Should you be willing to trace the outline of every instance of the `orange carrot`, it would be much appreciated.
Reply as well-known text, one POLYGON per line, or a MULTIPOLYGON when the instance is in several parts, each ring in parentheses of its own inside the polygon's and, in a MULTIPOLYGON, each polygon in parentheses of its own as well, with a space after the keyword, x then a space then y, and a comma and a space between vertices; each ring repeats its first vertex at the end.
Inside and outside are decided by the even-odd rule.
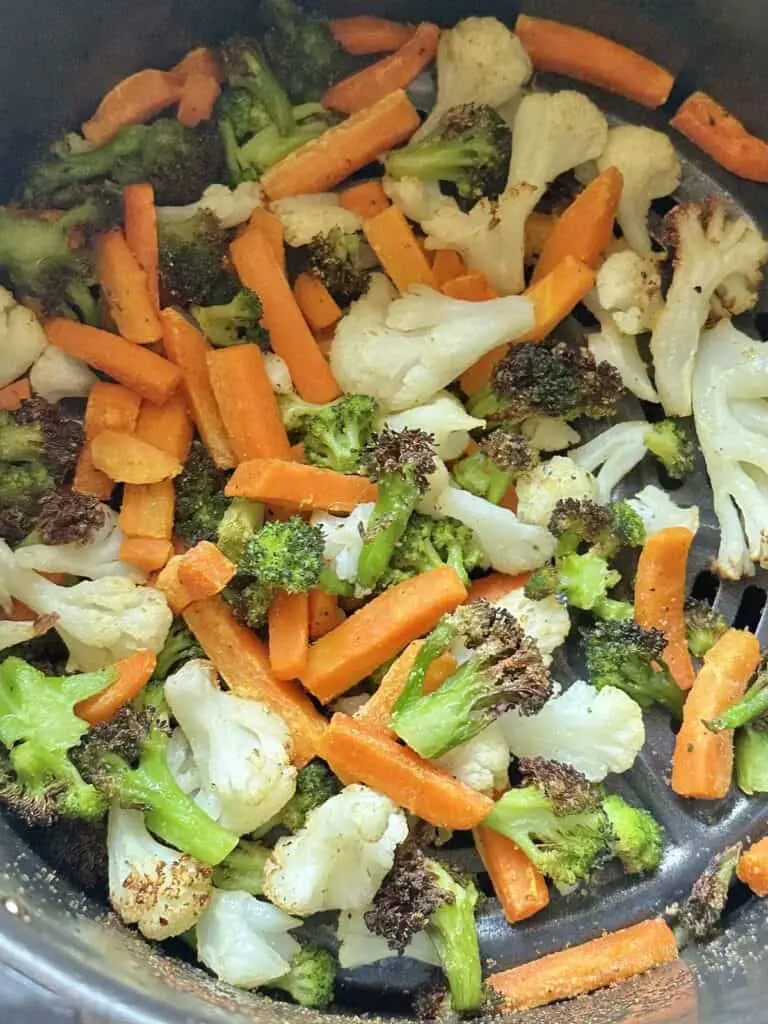
POLYGON ((319 588, 312 588, 309 593, 309 638, 313 640, 318 639, 339 625, 342 620, 342 615, 338 605, 338 597, 319 588))
POLYGON ((757 895, 762 897, 768 895, 768 836, 754 844, 741 854, 737 866, 737 876, 743 882, 757 895))
POLYGON ((337 512, 351 512, 358 504, 376 500, 377 487, 364 477, 345 475, 328 469, 275 459, 257 459, 240 464, 228 482, 225 492, 230 497, 247 497, 270 504, 294 507, 299 510, 320 509, 337 512))
POLYGON ((322 281, 315 275, 304 272, 297 277, 293 289, 294 297, 301 312, 313 332, 318 332, 333 326, 341 317, 342 311, 322 281))
POLYGON ((170 541, 173 529, 175 504, 175 493, 173 483, 169 478, 150 484, 125 484, 119 518, 120 528, 127 537, 153 539, 161 541, 170 541))
POLYGON ((376 254, 384 270, 399 290, 404 293, 412 284, 423 284, 435 288, 435 280, 432 270, 403 213, 396 206, 392 205, 374 217, 364 222, 363 228, 366 238, 376 254))
POLYGON ((356 214, 363 220, 369 219, 389 208, 390 202, 379 180, 368 180, 347 188, 339 194, 339 203, 342 208, 356 214))
POLYGON ((0 411, 13 411, 18 408, 21 403, 31 397, 31 390, 30 383, 28 378, 22 378, 0 389, 0 411))
POLYGON ((694 683, 695 674, 686 638, 684 610, 687 562, 693 535, 686 527, 673 527, 657 531, 648 537, 639 557, 635 586, 634 605, 634 618, 643 628, 661 630, 665 637, 664 660, 677 684, 683 690, 689 690, 694 683))
POLYGON ((195 72, 187 76, 184 83, 177 112, 177 119, 182 125, 192 128, 197 127, 201 122, 210 120, 213 115, 215 104, 221 92, 221 88, 216 78, 204 73, 195 72))
POLYGON ((436 288, 442 289, 449 281, 467 274, 468 270, 461 255, 453 250, 445 249, 435 250, 432 265, 432 270, 436 288))
POLYGON ((419 114, 403 90, 398 89, 307 143, 267 170, 259 181, 267 197, 273 200, 290 196, 328 191, 386 151, 404 142, 416 131, 420 123, 419 114))
POLYGON ((323 106, 348 114, 353 114, 369 107, 396 90, 403 89, 435 58, 440 37, 440 29, 433 23, 423 22, 409 38, 401 45, 397 51, 335 84, 325 94, 322 99, 323 106))
POLYGON ((123 234, 118 228, 98 236, 96 247, 97 276, 106 300, 109 312, 119 332, 126 340, 147 345, 160 339, 162 332, 156 306, 151 296, 146 273, 129 247, 123 234))
POLYGON ((147 286, 154 310, 159 311, 159 260, 156 210, 152 185, 145 183, 127 185, 123 192, 126 242, 145 274, 147 286))
POLYGON ((284 272, 276 258, 268 238, 259 229, 250 229, 232 243, 231 252, 234 265, 242 283, 258 295, 262 303, 264 323, 269 332, 272 347, 286 362, 298 392, 305 401, 321 404, 340 396, 340 389, 308 326, 301 313, 284 272))
POLYGON ((193 74, 204 74, 220 82, 224 79, 220 64, 212 50, 207 47, 197 47, 187 53, 183 59, 170 70, 175 73, 179 74, 185 79, 193 74))
POLYGON ((529 962, 507 971, 490 975, 487 983, 502 997, 504 1010, 524 1010, 587 993, 636 976, 677 958, 678 952, 674 934, 661 918, 644 921, 627 928, 605 934, 596 939, 529 962))
POLYGON ((278 591, 271 602, 268 612, 269 656, 272 672, 278 680, 291 680, 296 678, 303 672, 307 661, 309 642, 309 599, 307 593, 288 593, 284 591, 278 591))
POLYGON ((520 14, 516 21, 515 32, 537 70, 553 72, 588 82, 651 108, 659 107, 667 101, 675 78, 668 70, 628 48, 604 37, 583 29, 553 21, 520 14))
POLYGON ((704 664, 699 672, 683 707, 683 721, 676 738, 672 766, 671 787, 678 795, 700 799, 718 799, 726 795, 730 787, 733 762, 733 731, 711 732, 705 723, 715 718, 743 696, 747 683, 760 662, 760 647, 755 637, 747 631, 729 629, 704 657, 704 664))
POLYGON ((84 417, 85 444, 79 455, 72 488, 81 493, 92 495, 104 501, 109 499, 114 488, 114 482, 94 465, 91 450, 91 442, 102 430, 111 429, 130 433, 135 429, 141 403, 139 395, 119 385, 100 381, 94 385, 89 394, 84 417))
POLYGON ((290 446, 275 395, 265 368, 263 356, 255 344, 244 344, 208 352, 207 361, 210 380, 230 441, 237 462, 263 458, 289 459, 290 446))
POLYGON ((474 831, 475 846, 488 873, 495 892, 507 921, 512 924, 530 917, 549 904, 549 892, 545 879, 525 854, 513 841, 488 827, 478 826, 474 831))
POLYGON ((180 394, 174 394, 167 402, 160 406, 144 402, 141 407, 135 429, 136 437, 163 450, 183 464, 188 456, 193 434, 193 429, 186 405, 180 394))
POLYGON ((166 359, 147 349, 127 341, 112 333, 64 318, 55 318, 46 320, 44 325, 49 342, 58 348, 84 361, 94 368, 103 372, 149 401, 159 404, 166 402, 176 389, 181 377, 179 369, 166 359))
POLYGON ((468 592, 468 602, 483 600, 494 602, 504 597, 509 593, 523 587, 531 573, 522 573, 518 575, 512 576, 497 572, 492 572, 487 576, 471 581, 468 592))
POLYGON ((323 703, 327 703, 349 689, 406 647, 408 643, 430 631, 444 614, 454 609, 466 599, 466 589, 452 568, 442 567, 424 573, 387 590, 362 607, 331 632, 311 646, 306 669, 300 677, 305 687, 323 703))
POLYGON ((115 431, 102 431, 91 443, 90 447, 94 465, 114 481, 139 484, 151 484, 178 475, 182 468, 181 463, 157 447, 140 440, 131 434, 115 431))
POLYGON ((179 575, 183 554, 172 555, 153 582, 153 586, 164 594, 168 604, 175 615, 181 614, 192 602, 192 595, 181 582, 179 575))
POLYGON ((669 123, 722 166, 737 176, 760 182, 768 182, 768 143, 749 132, 742 123, 708 94, 697 90, 685 100, 669 123))
POLYGON ((194 423, 213 461, 219 468, 228 469, 236 464, 227 432, 218 407, 209 376, 207 356, 212 350, 204 336, 177 310, 169 308, 161 311, 161 320, 163 328, 163 344, 168 357, 180 370, 182 388, 194 423))
POLYGON ((472 271, 451 279, 441 287, 444 294, 457 299, 479 302, 497 298, 498 294, 490 284, 485 274, 479 271, 472 271))
POLYGON ((110 141, 122 127, 147 122, 166 108, 178 102, 182 94, 183 77, 176 73, 150 69, 144 69, 119 82, 105 95, 93 116, 82 125, 82 132, 87 141, 98 146, 110 141))
POLYGON ((75 707, 76 714, 92 725, 110 721, 119 709, 133 699, 150 679, 156 667, 156 655, 150 650, 141 650, 123 659, 118 660, 112 667, 116 678, 107 688, 91 697, 78 703, 75 707))
POLYGON ((226 604, 219 597, 191 604, 183 614, 186 623, 232 692, 241 697, 261 700, 283 718, 291 733, 294 745, 293 760, 300 767, 319 754, 322 740, 327 724, 308 696, 293 682, 276 680, 270 669, 268 656, 263 644, 253 632, 237 622, 226 604))
POLYGON ((535 211, 528 215, 525 225, 525 256, 527 260, 537 256, 542 252, 557 222, 557 217, 551 214, 540 213, 535 211))
POLYGON ((329 23, 329 27, 334 38, 346 52, 357 55, 394 52, 399 49, 413 37, 415 30, 413 26, 370 15, 360 15, 333 19, 329 23))
POLYGON ((126 537, 121 544, 120 553, 120 560, 132 564, 148 575, 163 568, 173 553, 173 546, 171 541, 152 537, 126 537))
POLYGON ((200 541, 181 556, 178 572, 179 582, 189 593, 194 601, 203 600, 221 592, 237 572, 237 566, 213 544, 207 541, 200 541))
MULTIPOLYGON (((363 721, 371 726, 390 733, 390 719, 393 708, 401 694, 423 641, 418 640, 411 643, 388 669, 377 689, 355 716, 357 720, 363 721)), ((456 659, 448 652, 444 652, 430 666, 424 681, 424 693, 431 693, 441 685, 456 669, 456 659)))
POLYGON ((321 742, 321 755, 336 772, 367 785, 385 795, 414 814, 435 826, 463 830, 469 829, 480 823, 494 805, 489 798, 465 786, 377 728, 338 713, 333 718, 321 742))
POLYGON ((531 280, 534 284, 553 271, 566 256, 574 256, 593 269, 597 268, 603 253, 613 238, 613 225, 623 186, 623 176, 617 168, 609 167, 595 178, 576 198, 558 219, 542 251, 531 280))
POLYGON ((248 228, 252 227, 260 231, 268 240, 275 256, 283 271, 286 267, 286 259, 283 226, 278 216, 261 207, 256 207, 252 213, 247 226, 244 227, 243 233, 247 232, 248 228))

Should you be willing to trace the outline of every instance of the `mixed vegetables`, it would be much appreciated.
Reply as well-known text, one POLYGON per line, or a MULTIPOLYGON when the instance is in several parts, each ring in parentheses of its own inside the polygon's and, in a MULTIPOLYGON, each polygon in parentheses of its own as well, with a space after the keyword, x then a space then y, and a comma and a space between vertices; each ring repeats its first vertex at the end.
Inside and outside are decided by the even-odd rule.
MULTIPOLYGON (((682 165, 667 135, 638 125, 613 126, 580 91, 534 91, 533 69, 561 71, 657 108, 668 99, 673 76, 648 60, 583 30, 520 15, 515 33, 494 18, 466 18, 448 30, 364 16, 328 20, 285 0, 266 0, 260 35, 193 51, 170 71, 142 70, 113 88, 79 132, 65 136, 29 171, 16 202, 0 211, 0 435, 0 801, 50 857, 152 941, 182 937, 211 972, 232 985, 281 993, 310 1008, 330 1005, 337 971, 403 954, 440 967, 440 980, 415 1001, 423 1016, 536 1006, 630 976, 677 957, 677 941, 703 941, 716 930, 734 874, 762 896, 768 892, 768 840, 718 855, 680 910, 676 937, 661 917, 489 977, 475 927, 483 899, 475 880, 455 872, 443 848, 453 832, 469 832, 510 927, 594 878, 609 860, 627 874, 654 873, 665 853, 662 825, 615 790, 645 744, 644 710, 657 706, 677 728, 669 785, 679 797, 718 800, 736 783, 745 794, 768 792, 768 678, 756 638, 685 595, 688 557, 700 517, 654 485, 632 494, 627 475, 650 455, 664 480, 683 480, 703 458, 722 532, 715 570, 735 580, 766 566, 768 356, 731 321, 754 306, 768 244, 754 224, 719 201, 673 204, 659 235, 650 208, 679 186, 682 165), (435 62, 437 100, 423 119, 404 89, 435 62), (557 652, 573 634, 583 654, 584 678, 563 686, 557 652), (299 926, 319 913, 333 913, 337 942, 315 947, 299 926), (654 406, 650 421, 625 416, 627 395, 654 406), (586 333, 570 315, 577 306, 595 325, 586 333)), ((685 101, 672 123, 738 174, 768 180, 766 147, 701 93, 685 101)))

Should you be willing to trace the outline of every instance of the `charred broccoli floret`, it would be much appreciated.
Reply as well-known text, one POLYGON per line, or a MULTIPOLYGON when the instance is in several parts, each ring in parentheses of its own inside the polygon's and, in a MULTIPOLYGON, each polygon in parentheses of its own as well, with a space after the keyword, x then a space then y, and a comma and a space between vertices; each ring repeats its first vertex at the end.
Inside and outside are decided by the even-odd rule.
POLYGON ((211 298, 223 272, 228 242, 227 235, 214 214, 207 210, 201 210, 185 220, 160 221, 158 225, 158 235, 160 282, 167 301, 184 305, 191 303, 205 305, 211 298))
POLYGON ((316 13, 308 11, 293 0, 266 0, 260 5, 259 13, 264 29, 264 47, 284 86, 294 101, 300 103, 312 100, 319 100, 332 82, 350 71, 349 58, 333 37, 326 18, 316 13))
POLYGON ((175 531, 188 544, 193 545, 202 540, 216 542, 219 525, 229 506, 229 500, 224 493, 227 477, 225 473, 217 468, 208 454, 202 442, 195 440, 180 475, 174 481, 176 494, 175 531))
POLYGON ((269 334, 261 322, 263 311, 261 302, 256 294, 245 288, 241 288, 229 302, 210 306, 193 305, 190 310, 208 340, 216 347, 227 347, 249 342, 257 343, 261 348, 269 349, 269 334))
POLYGON ((280 399, 279 404, 286 429, 303 442, 306 461, 313 465, 329 468, 342 473, 360 473, 362 454, 371 437, 373 426, 379 407, 377 400, 367 395, 347 395, 327 404, 317 405, 306 402, 293 393, 280 399))
POLYGON ((269 607, 274 592, 256 581, 249 580, 245 577, 236 577, 223 592, 223 597, 231 608, 236 618, 251 629, 260 630, 266 626, 269 607))
POLYGON ((162 649, 157 657, 153 678, 162 681, 188 660, 205 658, 205 654, 202 648, 192 633, 181 619, 176 619, 172 625, 162 649))
POLYGON ((626 501, 618 501, 606 506, 587 499, 566 498, 557 502, 550 518, 549 529, 558 539, 558 553, 565 554, 577 551, 583 545, 587 545, 598 554, 606 558, 613 558, 623 547, 641 547, 645 540, 645 528, 641 517, 626 501))
POLYGON ((679 920, 680 926, 685 936, 698 942, 707 941, 716 931, 726 905, 730 885, 734 875, 742 847, 742 843, 737 843, 715 856, 701 876, 695 882, 688 898, 681 911, 679 920))
POLYGON ((518 759, 518 769, 525 785, 536 786, 543 792, 558 814, 576 813, 595 807, 600 797, 598 789, 586 779, 584 775, 572 766, 540 757, 518 759))
POLYGON ((484 563, 486 556, 474 532, 459 521, 449 518, 437 520, 413 512, 402 537, 396 546, 389 567, 376 585, 382 591, 398 583, 435 568, 450 565, 465 584, 469 584, 469 573, 484 563))
POLYGON ((499 504, 518 476, 535 468, 539 461, 539 454, 525 437, 501 428, 497 428, 477 442, 479 450, 457 461, 452 468, 452 473, 460 487, 495 504, 499 504))
POLYGON ((685 605, 685 621, 686 637, 689 650, 694 657, 703 658, 706 654, 729 628, 727 620, 713 609, 707 602, 689 598, 685 605))
POLYGON ((626 873, 632 874, 654 871, 660 862, 663 846, 662 828, 648 811, 630 805, 618 795, 611 795, 604 800, 602 805, 609 822, 613 837, 611 843, 612 852, 621 862, 626 873))
POLYGON ((42 543, 49 545, 57 545, 71 543, 86 543, 98 529, 104 525, 105 519, 104 508, 97 498, 66 488, 61 488, 45 494, 41 499, 37 528, 42 543))
POLYGON ((312 270, 321 280, 339 305, 346 306, 366 293, 370 280, 370 272, 360 267, 360 236, 356 233, 344 233, 339 227, 334 227, 328 233, 315 236, 308 245, 309 264, 312 270))

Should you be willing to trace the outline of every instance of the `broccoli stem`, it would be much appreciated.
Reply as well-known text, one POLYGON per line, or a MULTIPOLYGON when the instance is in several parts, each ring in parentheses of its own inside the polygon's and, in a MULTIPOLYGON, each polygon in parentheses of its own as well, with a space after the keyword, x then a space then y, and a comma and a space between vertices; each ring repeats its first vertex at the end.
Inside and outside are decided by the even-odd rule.
POLYGON ((453 897, 452 901, 445 901, 431 913, 426 929, 436 948, 449 985, 453 1007, 458 1013, 478 1009, 483 999, 482 969, 475 918, 475 911, 478 895, 474 884, 469 883, 465 886, 457 883, 445 869, 434 861, 430 861, 430 869, 436 875, 439 886, 453 897))
POLYGON ((242 50, 242 59, 245 66, 246 74, 241 80, 237 77, 232 78, 232 84, 247 89, 256 100, 262 103, 281 134, 286 135, 292 131, 295 125, 292 104, 261 54, 251 51, 242 50))
POLYGON ((453 620, 446 615, 423 642, 416 656, 403 689, 393 708, 393 724, 398 714, 403 714, 423 695, 426 676, 431 665, 437 658, 451 647, 458 634, 458 630, 453 620))
POLYGON ((383 475, 379 483, 378 497, 366 531, 366 539, 359 558, 357 583, 364 590, 372 589, 388 567, 396 545, 405 532, 410 517, 419 499, 420 493, 417 485, 405 476, 393 473, 383 475))
POLYGON ((258 171, 265 170, 308 142, 320 135, 327 129, 327 124, 318 120, 295 126, 290 134, 282 133, 273 125, 261 130, 239 149, 238 160, 240 167, 252 167, 258 171))
POLYGON ((436 141, 424 141, 393 152, 386 158, 387 173, 396 178, 413 177, 428 181, 454 181, 463 176, 461 172, 473 169, 478 163, 478 148, 467 144, 464 140, 452 142, 443 139, 436 141))
POLYGON ((643 708, 647 708, 656 702, 665 707, 679 720, 682 716, 682 710, 686 694, 679 687, 664 666, 659 665, 660 671, 649 672, 645 664, 638 665, 630 654, 623 663, 620 679, 615 680, 614 685, 622 689, 643 708))
POLYGON ((768 733, 747 724, 736 733, 735 748, 735 776, 738 787, 747 795, 758 793, 768 793, 768 733))
POLYGON ((464 489, 497 505, 501 501, 513 480, 513 474, 500 469, 488 456, 481 452, 476 452, 460 460, 453 468, 453 475, 459 485, 464 489))
POLYGON ((756 718, 768 711, 768 672, 761 672, 742 698, 715 719, 706 723, 708 728, 715 733, 728 729, 735 729, 746 725, 756 718))

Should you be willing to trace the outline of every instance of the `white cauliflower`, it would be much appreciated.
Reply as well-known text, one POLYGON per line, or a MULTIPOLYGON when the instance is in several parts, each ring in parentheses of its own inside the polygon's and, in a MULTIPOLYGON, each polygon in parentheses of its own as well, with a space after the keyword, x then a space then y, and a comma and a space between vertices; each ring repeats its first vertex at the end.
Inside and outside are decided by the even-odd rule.
POLYGON ((481 104, 499 109, 515 99, 532 74, 531 61, 519 40, 502 22, 492 17, 470 17, 459 21, 452 29, 442 31, 436 59, 437 77, 437 97, 429 116, 415 134, 414 141, 422 138, 436 128, 444 115, 452 108, 467 104, 481 104))
POLYGON ((125 537, 119 526, 118 515, 108 506, 102 503, 103 522, 84 543, 75 542, 55 545, 33 544, 19 547, 15 553, 16 561, 21 567, 47 573, 63 573, 93 580, 109 576, 115 577, 124 576, 139 582, 146 580, 144 574, 133 566, 120 560, 120 549, 125 537))
POLYGON ((47 339, 42 326, 33 312, 17 302, 12 293, 4 288, 0 287, 0 387, 6 386, 25 374, 47 347, 47 339))
POLYGON ((557 455, 518 477, 515 484, 518 502, 517 515, 523 522, 547 528, 556 503, 564 498, 589 499, 595 500, 598 493, 597 483, 590 473, 568 456, 557 455))
MULTIPOLYGON (((398 956, 390 947, 386 939, 370 931, 365 922, 365 911, 342 911, 339 915, 337 930, 337 936, 339 943, 338 955, 339 965, 345 969, 350 969, 398 956)), ((403 955, 439 967, 440 961, 432 941, 424 931, 418 931, 405 948, 403 955)))
POLYGON ((617 220, 630 247, 640 254, 651 252, 652 245, 648 229, 648 216, 652 200, 669 195, 676 189, 680 181, 681 167, 679 159, 667 134, 640 125, 621 125, 610 129, 605 147, 597 160, 597 168, 601 172, 611 167, 617 167, 623 178, 623 186, 617 214, 617 220))
POLYGON ((494 722, 470 740, 455 747, 447 753, 432 762, 471 789, 491 795, 498 790, 507 788, 510 751, 503 731, 498 722, 494 722))
POLYGON ((31 640, 47 632, 54 625, 56 620, 54 616, 45 616, 32 620, 15 621, 0 618, 0 651, 31 640))
POLYGON ((396 178, 385 175, 382 180, 382 186, 389 199, 398 207, 407 218, 422 225, 441 211, 459 210, 458 206, 452 198, 442 193, 438 182, 431 182, 411 177, 396 178))
POLYGON ((99 379, 86 363, 51 345, 47 347, 34 364, 29 374, 32 391, 52 403, 65 398, 75 398, 86 397, 99 379))
POLYGON ((570 458, 579 466, 592 474, 597 470, 597 495, 599 502, 608 503, 617 484, 640 463, 647 452, 646 437, 651 427, 646 421, 628 421, 610 427, 585 444, 571 451, 570 458))
POLYGON ((522 435, 526 437, 535 449, 546 452, 556 452, 565 450, 579 443, 580 435, 569 423, 557 418, 545 416, 534 416, 526 419, 521 423, 520 428, 522 435))
POLYGON ((334 193, 318 193, 315 194, 295 196, 271 202, 270 210, 279 218, 282 225, 286 243, 293 247, 306 246, 316 235, 323 235, 336 228, 346 235, 362 229, 362 221, 358 215, 341 207, 338 195, 334 193))
POLYGON ((393 864, 395 849, 408 835, 406 816, 391 800, 362 785, 350 785, 310 813, 303 828, 293 836, 278 840, 265 867, 264 894, 277 906, 288 912, 304 916, 326 910, 353 910, 367 907, 393 864))
POLYGON ((615 368, 619 373, 625 388, 642 400, 655 403, 660 402, 654 386, 650 379, 648 369, 639 351, 636 338, 630 334, 622 333, 617 324, 615 315, 601 305, 596 291, 594 288, 584 300, 584 304, 600 323, 600 331, 590 333, 587 337, 587 345, 596 362, 606 362, 615 368))
POLYGON ((457 300, 423 286, 413 287, 406 296, 393 300, 393 290, 383 275, 374 274, 367 294, 354 303, 336 328, 330 359, 335 378, 345 392, 371 395, 379 399, 386 411, 400 411, 426 402, 489 351, 529 330, 534 321, 533 305, 525 297, 511 297, 480 302, 457 300))
POLYGON ((642 518, 647 536, 670 527, 684 527, 694 534, 698 531, 700 518, 699 506, 680 507, 672 500, 667 492, 653 485, 648 485, 642 489, 632 498, 628 499, 628 503, 642 518))
POLYGON ((492 567, 498 571, 512 575, 541 567, 554 555, 555 540, 548 530, 540 526, 524 523, 510 510, 493 504, 482 498, 461 489, 449 486, 439 494, 434 504, 436 514, 455 518, 474 531, 492 567))
POLYGON ((201 210, 212 212, 224 229, 231 229, 248 220, 254 209, 262 205, 261 189, 257 182, 241 182, 233 190, 222 184, 213 184, 207 187, 199 200, 195 203, 179 207, 159 207, 157 212, 158 218, 161 222, 185 221, 201 210))
POLYGON ((84 581, 69 587, 56 585, 34 571, 22 568, 5 542, 0 539, 0 602, 8 610, 10 598, 15 598, 28 606, 39 615, 57 615, 55 627, 69 649, 68 669, 72 671, 94 671, 145 648, 158 653, 164 645, 173 617, 164 595, 154 588, 137 585, 128 578, 111 576, 92 581, 84 581))
POLYGON ((440 391, 425 403, 385 417, 383 423, 397 432, 407 428, 423 430, 434 438, 437 455, 442 459, 449 460, 458 458, 465 450, 470 439, 469 431, 484 426, 486 421, 469 415, 460 401, 449 392, 440 391))
POLYGON ((567 608, 553 595, 536 601, 525 596, 524 588, 520 587, 493 602, 510 612, 518 622, 524 633, 535 642, 546 666, 551 664, 553 652, 564 643, 570 631, 571 621, 567 608))
POLYGON ((109 812, 107 841, 109 899, 116 913, 126 924, 135 924, 146 938, 160 941, 182 934, 195 926, 211 897, 213 869, 185 853, 181 853, 158 842, 146 829, 143 812, 132 809, 123 809, 115 800, 109 812))
POLYGON ((610 773, 623 773, 632 766, 645 741, 645 733, 642 711, 639 705, 621 690, 607 685, 599 691, 585 682, 576 680, 565 693, 549 700, 542 710, 533 716, 523 717, 516 711, 506 712, 499 720, 512 752, 517 757, 541 757, 571 765, 593 782, 600 782, 610 773))
POLYGON ((278 395, 288 395, 292 393, 293 389, 293 383, 289 369, 284 359, 275 353, 271 352, 264 355, 263 359, 264 367, 270 382, 273 392, 278 395))
POLYGON ((705 206, 689 203, 678 207, 667 216, 669 228, 676 241, 675 269, 664 308, 657 320, 650 344, 655 370, 656 386, 665 410, 670 415, 686 416, 691 414, 691 385, 700 333, 710 313, 710 305, 716 291, 724 286, 732 298, 736 282, 741 280, 739 305, 731 312, 743 312, 755 304, 762 265, 768 257, 768 244, 752 222, 741 216, 730 217, 722 202, 705 206))
POLYGON ((608 312, 620 332, 626 335, 636 335, 652 330, 655 319, 662 307, 661 296, 661 276, 658 259, 651 253, 641 255, 629 248, 609 255, 598 270, 596 278, 597 298, 601 308, 608 312))
POLYGON ((196 925, 197 957, 222 981, 241 988, 253 989, 282 977, 289 971, 291 958, 300 951, 300 945, 289 933, 303 923, 266 902, 245 892, 214 889, 210 902, 196 925))
POLYGON ((363 543, 363 537, 374 508, 374 502, 359 504, 349 516, 338 516, 327 512, 315 511, 312 515, 310 522, 322 531, 324 539, 324 559, 340 579, 347 582, 355 582, 357 575, 359 558, 363 543))
MULTIPOLYGON (((192 765, 198 781, 192 796, 208 815, 227 829, 241 835, 254 831, 277 814, 295 793, 296 770, 291 764, 292 742, 288 728, 278 715, 259 701, 242 698, 219 688, 215 669, 208 661, 192 660, 168 677, 165 683, 165 695, 172 713, 189 745, 192 765)), ((182 766, 182 777, 189 778, 189 766, 182 766)))

